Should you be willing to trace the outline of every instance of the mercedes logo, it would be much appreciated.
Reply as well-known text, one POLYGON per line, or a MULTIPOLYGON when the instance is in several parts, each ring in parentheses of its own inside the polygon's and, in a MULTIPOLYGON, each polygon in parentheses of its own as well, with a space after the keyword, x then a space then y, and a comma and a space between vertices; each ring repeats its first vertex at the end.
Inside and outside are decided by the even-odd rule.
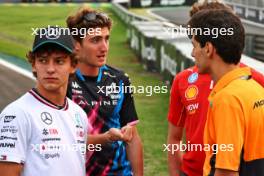
POLYGON ((46 112, 42 112, 41 115, 41 119, 44 123, 48 125, 52 124, 52 115, 51 117, 50 113, 46 112))
POLYGON ((60 37, 60 33, 59 28, 48 28, 47 32, 46 30, 47 34, 46 32, 46 38, 49 39, 53 40, 54 39, 58 39, 60 37))

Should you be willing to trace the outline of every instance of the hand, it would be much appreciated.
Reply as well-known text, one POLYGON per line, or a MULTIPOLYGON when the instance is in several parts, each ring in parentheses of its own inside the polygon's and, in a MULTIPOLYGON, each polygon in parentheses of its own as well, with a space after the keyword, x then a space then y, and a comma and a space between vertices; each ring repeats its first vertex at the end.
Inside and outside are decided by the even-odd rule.
POLYGON ((121 132, 123 133, 123 141, 128 142, 130 142, 132 140, 133 136, 133 127, 129 125, 127 125, 121 128, 121 132))
POLYGON ((115 128, 111 128, 105 133, 107 137, 107 141, 110 142, 118 141, 119 140, 123 140, 123 136, 124 136, 120 129, 115 128))

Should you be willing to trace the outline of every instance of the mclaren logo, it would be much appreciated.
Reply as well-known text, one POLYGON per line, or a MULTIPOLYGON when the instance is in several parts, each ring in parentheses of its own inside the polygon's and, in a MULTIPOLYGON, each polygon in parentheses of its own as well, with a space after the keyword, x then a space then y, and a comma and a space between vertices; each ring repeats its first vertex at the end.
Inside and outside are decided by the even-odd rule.
POLYGON ((264 105, 264 99, 257 101, 254 103, 254 105, 253 109, 258 108, 264 105))

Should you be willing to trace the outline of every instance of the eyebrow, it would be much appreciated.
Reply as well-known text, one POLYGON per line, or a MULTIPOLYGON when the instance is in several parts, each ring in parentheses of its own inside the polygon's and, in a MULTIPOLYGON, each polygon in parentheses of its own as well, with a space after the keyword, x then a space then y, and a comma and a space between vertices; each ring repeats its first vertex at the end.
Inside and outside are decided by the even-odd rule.
POLYGON ((103 37, 99 35, 94 35, 96 36, 93 36, 89 39, 99 38, 103 38, 103 37))
POLYGON ((55 58, 61 58, 65 59, 67 56, 67 54, 60 54, 62 55, 58 55, 53 58, 57 59, 55 58))
POLYGON ((48 56, 48 54, 40 54, 36 56, 37 58, 41 57, 42 58, 47 58, 48 56))

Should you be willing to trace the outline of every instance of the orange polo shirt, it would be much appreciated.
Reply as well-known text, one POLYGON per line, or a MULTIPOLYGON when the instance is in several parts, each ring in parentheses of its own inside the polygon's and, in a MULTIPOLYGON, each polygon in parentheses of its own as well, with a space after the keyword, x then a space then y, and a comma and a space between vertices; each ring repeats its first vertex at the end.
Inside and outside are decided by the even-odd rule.
POLYGON ((241 171, 240 175, 261 175, 260 173, 264 171, 264 159, 264 139, 263 135, 264 129, 264 88, 252 79, 250 79, 250 68, 247 67, 243 68, 238 68, 224 75, 217 83, 209 96, 209 107, 207 115, 207 119, 204 132, 204 145, 210 148, 204 148, 206 155, 203 176, 214 175, 215 168, 236 171, 241 171))

